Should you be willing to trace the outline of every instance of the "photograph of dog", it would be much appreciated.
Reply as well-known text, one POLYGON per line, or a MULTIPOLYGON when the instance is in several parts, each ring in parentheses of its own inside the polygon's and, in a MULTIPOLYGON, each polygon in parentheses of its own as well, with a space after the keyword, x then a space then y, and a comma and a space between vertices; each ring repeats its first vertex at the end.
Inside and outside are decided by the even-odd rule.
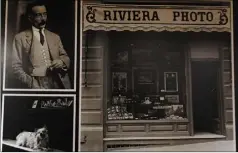
POLYGON ((75 114, 76 110, 75 103, 75 95, 48 95, 34 94, 30 95, 18 94, 4 94, 2 98, 3 100, 2 114, 3 118, 2 123, 2 132, 1 136, 2 144, 2 152, 20 152, 24 151, 35 152, 72 152, 76 150, 76 130, 77 128, 75 122, 76 121, 75 114))
POLYGON ((18 134, 16 138, 16 144, 19 146, 27 147, 32 149, 34 150, 45 151, 49 151, 49 138, 48 131, 46 126, 43 127, 35 130, 35 132, 27 132, 25 131, 18 134))

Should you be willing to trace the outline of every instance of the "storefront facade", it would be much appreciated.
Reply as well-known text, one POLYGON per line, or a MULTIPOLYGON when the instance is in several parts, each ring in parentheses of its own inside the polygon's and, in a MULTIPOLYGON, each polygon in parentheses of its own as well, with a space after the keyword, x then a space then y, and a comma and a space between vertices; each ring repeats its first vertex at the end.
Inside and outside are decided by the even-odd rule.
POLYGON ((81 146, 81 151, 106 151, 113 148, 152 145, 167 145, 195 142, 193 137, 202 133, 213 135, 213 137, 204 137, 195 141, 212 141, 218 139, 233 140, 233 133, 233 92, 232 53, 232 34, 232 23, 230 2, 216 4, 208 7, 204 4, 195 7, 191 4, 163 5, 156 4, 152 5, 112 4, 103 5, 101 1, 82 1, 83 33, 82 87, 81 136, 85 138, 85 142, 81 146))

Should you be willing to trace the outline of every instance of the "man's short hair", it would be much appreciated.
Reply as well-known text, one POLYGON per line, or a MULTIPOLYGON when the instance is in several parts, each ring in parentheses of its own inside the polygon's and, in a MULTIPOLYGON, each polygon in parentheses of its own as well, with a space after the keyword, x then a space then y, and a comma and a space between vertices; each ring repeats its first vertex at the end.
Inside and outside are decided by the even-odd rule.
POLYGON ((27 5, 26 13, 27 15, 31 15, 32 13, 32 8, 36 6, 45 6, 46 8, 46 4, 44 0, 35 0, 31 2, 27 5))

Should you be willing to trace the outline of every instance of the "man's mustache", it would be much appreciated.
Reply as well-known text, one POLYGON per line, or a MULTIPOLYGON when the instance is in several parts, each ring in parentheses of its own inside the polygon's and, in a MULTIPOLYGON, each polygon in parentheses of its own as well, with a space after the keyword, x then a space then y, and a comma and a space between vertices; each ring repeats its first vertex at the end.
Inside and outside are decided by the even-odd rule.
POLYGON ((41 25, 45 25, 46 23, 46 21, 42 21, 38 24, 41 25))

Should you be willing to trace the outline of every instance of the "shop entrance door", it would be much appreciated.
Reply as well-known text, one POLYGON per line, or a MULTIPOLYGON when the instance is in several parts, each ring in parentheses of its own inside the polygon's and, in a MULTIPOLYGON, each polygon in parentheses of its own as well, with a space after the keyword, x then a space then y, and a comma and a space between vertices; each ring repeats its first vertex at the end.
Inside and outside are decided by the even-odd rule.
POLYGON ((220 70, 219 72, 220 65, 219 61, 192 61, 192 92, 193 110, 194 130, 195 134, 201 132, 207 132, 211 133, 222 134, 222 128, 221 107, 222 101, 220 88, 221 84, 220 75, 220 70))

